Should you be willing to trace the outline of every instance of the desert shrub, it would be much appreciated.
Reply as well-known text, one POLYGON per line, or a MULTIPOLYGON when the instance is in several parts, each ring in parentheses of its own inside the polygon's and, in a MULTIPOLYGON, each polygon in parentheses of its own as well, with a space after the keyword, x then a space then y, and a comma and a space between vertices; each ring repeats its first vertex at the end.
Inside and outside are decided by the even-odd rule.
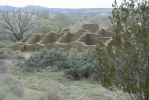
POLYGON ((1 40, 0 43, 0 48, 2 48, 6 47, 13 42, 9 40, 1 40))
POLYGON ((74 66, 70 66, 72 67, 66 70, 65 71, 66 74, 73 76, 74 79, 88 78, 90 75, 90 74, 94 72, 94 65, 87 63, 87 65, 84 61, 80 60, 81 61, 77 60, 73 65, 74 66))
POLYGON ((0 59, 4 59, 10 57, 11 55, 12 54, 10 49, 6 48, 1 48, 0 51, 0 59))
POLYGON ((86 52, 80 55, 80 53, 77 57, 73 57, 69 58, 69 66, 70 68, 65 70, 65 73, 72 76, 76 79, 84 78, 88 78, 94 74, 96 75, 93 77, 91 78, 96 79, 99 77, 95 77, 98 76, 96 70, 97 63, 96 56, 96 51, 94 49, 90 49, 92 50, 89 50, 86 52))
POLYGON ((49 50, 41 50, 41 51, 34 54, 28 59, 18 64, 18 65, 20 68, 23 67, 27 67, 32 70, 36 69, 40 70, 38 69, 43 69, 49 66, 54 67, 58 67, 60 69, 67 68, 68 66, 66 60, 67 62, 67 58, 68 54, 69 53, 56 50, 47 51, 49 50))
MULTIPOLYGON (((67 52, 56 50, 50 50, 52 51, 47 50, 43 50, 34 54, 28 59, 24 61, 19 63, 18 65, 21 70, 24 71, 32 72, 33 71, 40 71, 46 69, 50 66, 50 67, 57 68, 59 70, 64 69, 65 73, 65 74, 70 75, 75 79, 88 78, 94 74, 96 76, 97 76, 96 67, 97 63, 96 56, 96 51, 94 50, 90 50, 84 53, 67 52)), ((96 78, 98 77, 93 77, 96 78)))
POLYGON ((0 59, 3 59, 11 56, 10 53, 11 55, 11 50, 6 47, 12 43, 14 42, 7 40, 0 40, 0 59))
POLYGON ((0 59, 24 59, 23 55, 21 55, 21 53, 17 51, 12 51, 11 49, 7 48, 0 48, 0 59))
POLYGON ((3 60, 0 60, 0 74, 5 73, 7 69, 4 65, 3 60))

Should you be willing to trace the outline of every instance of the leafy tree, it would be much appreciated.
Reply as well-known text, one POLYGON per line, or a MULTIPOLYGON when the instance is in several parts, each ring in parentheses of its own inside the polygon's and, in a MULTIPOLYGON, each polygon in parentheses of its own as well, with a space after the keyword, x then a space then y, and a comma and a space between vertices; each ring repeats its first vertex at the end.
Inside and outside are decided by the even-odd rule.
POLYGON ((12 10, 8 8, 9 9, 1 11, 1 20, 2 20, 1 24, 5 31, 10 34, 10 36, 14 41, 18 41, 22 39, 24 34, 25 33, 29 31, 33 28, 33 23, 32 21, 33 17, 33 13, 27 11, 22 9, 14 9, 12 10))
POLYGON ((115 27, 115 33, 111 42, 107 45, 99 44, 97 50, 98 54, 99 66, 98 68, 100 77, 101 77, 101 82, 104 87, 108 88, 115 87, 125 92, 129 93, 131 98, 135 100, 149 100, 149 1, 147 0, 123 0, 121 4, 119 6, 116 1, 114 2, 113 7, 112 15, 110 18, 112 23, 115 27))

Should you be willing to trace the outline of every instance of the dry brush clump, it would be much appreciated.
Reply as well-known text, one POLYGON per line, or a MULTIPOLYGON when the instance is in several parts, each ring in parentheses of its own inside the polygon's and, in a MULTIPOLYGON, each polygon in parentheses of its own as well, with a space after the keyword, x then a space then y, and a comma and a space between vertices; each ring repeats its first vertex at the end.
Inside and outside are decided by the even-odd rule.
POLYGON ((23 98, 24 94, 24 91, 22 87, 21 88, 21 84, 20 84, 15 80, 10 77, 6 76, 3 75, 0 79, 0 87, 1 85, 0 90, 0 99, 3 100, 9 100, 23 98))
POLYGON ((24 45, 26 44, 22 42, 17 42, 13 44, 8 46, 8 48, 12 49, 13 50, 20 50, 20 48, 24 45))

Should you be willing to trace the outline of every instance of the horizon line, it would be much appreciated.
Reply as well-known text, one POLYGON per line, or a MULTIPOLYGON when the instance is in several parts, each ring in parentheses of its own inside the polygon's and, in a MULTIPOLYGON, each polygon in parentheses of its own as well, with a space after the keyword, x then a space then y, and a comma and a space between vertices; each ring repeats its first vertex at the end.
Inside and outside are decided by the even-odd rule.
POLYGON ((94 7, 96 8, 92 7, 49 7, 38 5, 30 5, 20 6, 6 5, 0 5, 1 6, 5 6, 19 8, 24 8, 30 6, 41 7, 45 8, 49 8, 53 9, 51 8, 56 9, 92 9, 105 8, 109 8, 109 9, 113 7, 94 7))

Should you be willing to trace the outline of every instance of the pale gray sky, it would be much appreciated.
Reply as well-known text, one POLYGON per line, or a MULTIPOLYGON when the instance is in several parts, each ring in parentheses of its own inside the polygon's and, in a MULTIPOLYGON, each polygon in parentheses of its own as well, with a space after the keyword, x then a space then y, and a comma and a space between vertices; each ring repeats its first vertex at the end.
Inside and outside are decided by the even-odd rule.
MULTIPOLYGON (((19 7, 21 7, 29 5, 38 5, 51 8, 96 8, 109 7, 107 8, 111 7, 113 6, 111 6, 114 0, 0 0, 0 5, 9 5, 19 7)), ((120 1, 122 0, 118 0, 116 1, 120 1)))

